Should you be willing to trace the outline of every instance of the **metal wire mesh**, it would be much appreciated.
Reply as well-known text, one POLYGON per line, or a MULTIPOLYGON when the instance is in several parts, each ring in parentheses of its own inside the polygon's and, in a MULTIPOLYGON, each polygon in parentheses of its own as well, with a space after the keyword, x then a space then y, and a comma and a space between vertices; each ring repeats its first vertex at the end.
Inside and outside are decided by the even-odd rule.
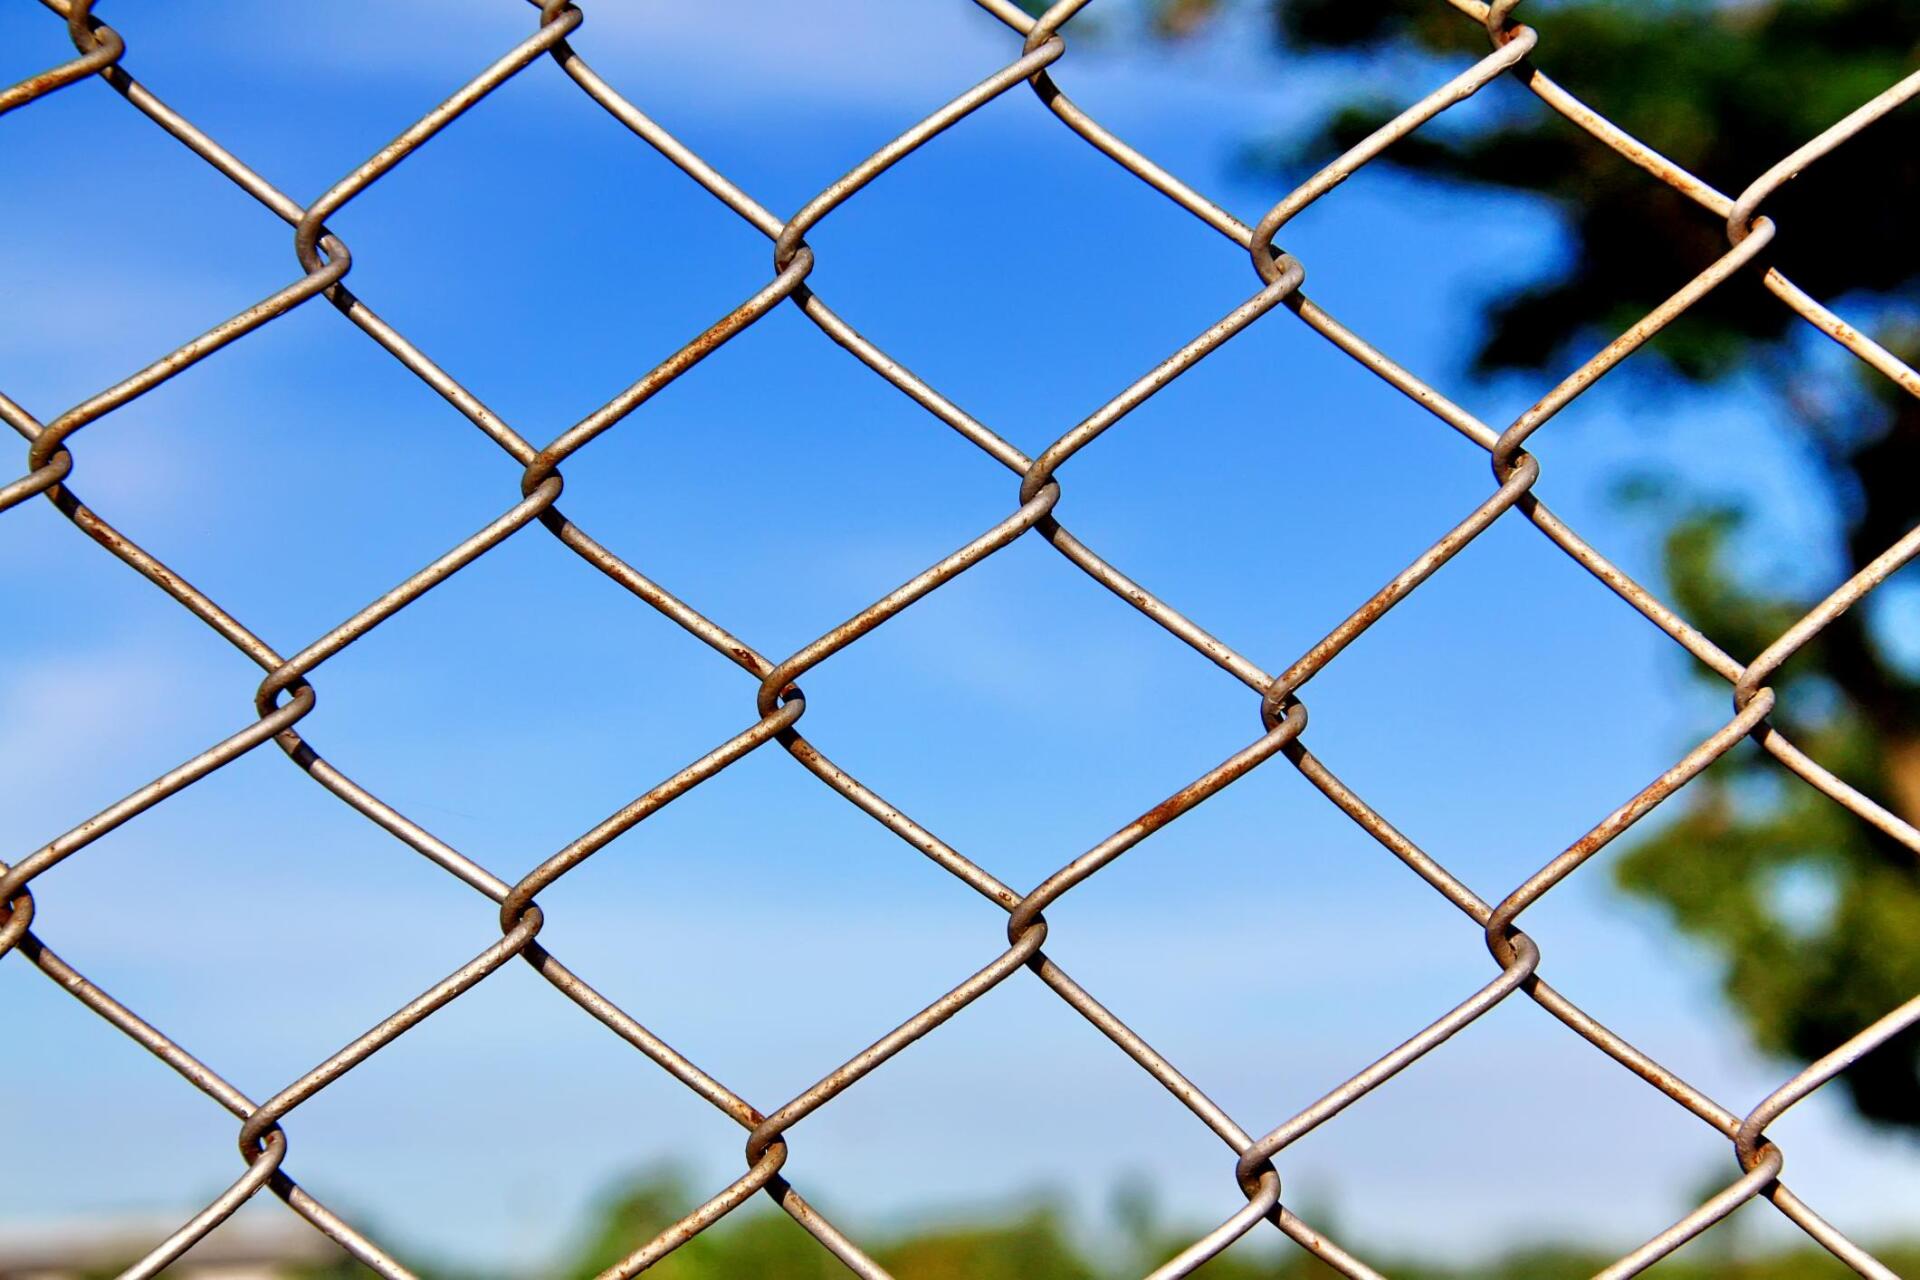
MULTIPOLYGON (((1888 88, 1728 197, 1636 140, 1529 63, 1540 34, 1510 18, 1518 0, 1447 0, 1488 32, 1493 51, 1331 163, 1249 225, 1109 133, 1062 92, 1050 70, 1067 52, 1062 30, 1088 0, 1061 0, 1036 19, 1008 0, 974 0, 1009 29, 1017 57, 867 158, 783 221, 719 173, 595 73, 568 41, 584 18, 569 0, 545 0, 530 35, 308 205, 282 193, 131 76, 123 36, 92 14, 93 0, 41 0, 66 23, 79 57, 0 92, 0 115, 94 76, 292 227, 301 275, 281 290, 46 423, 1 394, 0 415, 28 441, 26 473, 0 489, 0 511, 41 494, 77 527, 260 666, 253 722, 0 871, 0 956, 15 952, 239 1118, 243 1174, 123 1275, 154 1276, 264 1187, 377 1274, 409 1277, 393 1256, 292 1179, 285 1119, 324 1088, 518 956, 579 1007, 746 1130, 746 1172, 604 1274, 623 1277, 641 1272, 763 1191, 855 1274, 888 1274, 782 1177, 790 1129, 1023 968, 1154 1078, 1231 1149, 1239 1208, 1152 1275, 1184 1276, 1264 1220, 1347 1277, 1380 1273, 1290 1211, 1274 1161, 1285 1149, 1516 992, 1732 1142, 1738 1177, 1599 1275, 1636 1275, 1752 1198, 1762 1198, 1861 1276, 1895 1274, 1790 1191, 1768 1125, 1860 1057, 1920 1019, 1917 995, 1741 1113, 1705 1095, 1591 1017, 1541 977, 1541 947, 1517 925, 1529 907, 1745 737, 1860 820, 1920 853, 1919 831, 1812 760, 1770 724, 1772 674, 1829 623, 1920 551, 1920 529, 1898 540, 1748 662, 1729 656, 1559 520, 1533 493, 1541 468, 1524 443, 1571 401, 1717 286, 1755 262, 1777 229, 1760 211, 1770 193, 1920 91, 1920 72, 1888 88), (540 944, 539 893, 648 816, 768 743, 776 744, 809 773, 1008 914, 1006 950, 791 1100, 764 1111, 730 1090, 589 985, 540 944), (347 288, 350 254, 325 221, 483 98, 545 57, 618 121, 774 244, 769 283, 599 408, 542 446, 526 439, 347 288), (1250 1133, 1046 955, 1046 908, 1159 829, 1275 756, 1283 757, 1344 813, 1471 920, 1493 958, 1496 976, 1454 1008, 1275 1128, 1250 1133), (802 734, 802 676, 995 552, 1030 533, 1253 692, 1264 730, 1254 741, 1021 894, 850 776, 802 734), (501 936, 407 1005, 264 1102, 251 1099, 50 950, 35 933, 34 879, 110 831, 271 740, 316 784, 498 905, 501 936), (1484 901, 1348 787, 1306 745, 1306 683, 1487 528, 1512 510, 1733 688, 1729 720, 1496 904, 1484 901), (809 288, 809 231, 898 161, 1023 81, 1065 127, 1250 255, 1259 290, 1031 458, 877 348, 809 288), (754 722, 510 883, 470 860, 340 772, 296 727, 315 705, 314 671, 440 583, 532 524, 749 674, 757 689, 754 722), (519 499, 496 519, 288 658, 113 527, 68 486, 74 434, 245 335, 322 296, 493 441, 520 467, 519 499), (831 340, 1019 478, 1017 507, 992 528, 788 657, 766 657, 650 579, 560 513, 561 464, 784 301, 797 307, 831 340), (1490 455, 1493 492, 1306 653, 1272 675, 1129 578, 1053 518, 1063 464, 1210 352, 1281 307, 1490 455), (1729 249, 1503 429, 1495 430, 1377 350, 1305 295, 1302 264, 1273 245, 1285 223, 1410 133, 1503 74, 1513 75, 1565 120, 1726 223, 1729 249)), ((1907 392, 1920 396, 1920 374, 1770 269, 1763 283, 1783 304, 1907 392)))

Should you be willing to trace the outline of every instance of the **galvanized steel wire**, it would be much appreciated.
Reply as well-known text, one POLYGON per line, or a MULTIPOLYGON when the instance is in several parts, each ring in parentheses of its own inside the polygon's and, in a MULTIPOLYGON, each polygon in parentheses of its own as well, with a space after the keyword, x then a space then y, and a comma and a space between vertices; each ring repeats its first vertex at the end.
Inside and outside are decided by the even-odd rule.
POLYGON ((715 169, 596 73, 570 42, 586 15, 570 0, 539 0, 528 36, 329 189, 305 205, 280 191, 132 76, 126 39, 93 13, 94 0, 41 0, 67 26, 77 57, 0 92, 0 116, 95 78, 291 226, 299 274, 275 293, 85 401, 44 421, 0 393, 0 416, 27 441, 25 472, 0 489, 0 511, 37 496, 260 667, 249 723, 0 871, 0 956, 15 952, 235 1116, 243 1170, 230 1187, 122 1274, 154 1276, 263 1188, 382 1277, 411 1275, 390 1253, 293 1179, 287 1121, 310 1098, 515 958, 746 1131, 743 1173, 654 1239, 638 1241, 607 1277, 639 1274, 762 1191, 858 1276, 888 1273, 782 1176, 792 1129, 1022 969, 1090 1022, 1223 1141, 1222 1222, 1152 1274, 1184 1276, 1264 1220, 1350 1278, 1381 1274, 1288 1207, 1278 1160, 1289 1146, 1517 992, 1728 1140, 1733 1158, 1728 1185, 1599 1274, 1634 1276, 1755 1197, 1763 1199, 1861 1276, 1895 1274, 1789 1190, 1768 1125, 1872 1049, 1920 1019, 1918 994, 1742 1112, 1709 1097, 1590 1016, 1542 976, 1542 946, 1518 926, 1528 908, 1744 738, 1753 740, 1805 783, 1920 855, 1920 831, 1809 757, 1770 723, 1773 672, 1920 550, 1920 528, 1905 535, 1749 661, 1727 654, 1558 518, 1534 493, 1542 468, 1525 443, 1587 388, 1730 276, 1753 267, 1777 300, 1905 391, 1920 396, 1920 374, 1759 260, 1779 230, 1761 211, 1772 192, 1920 92, 1920 72, 1889 87, 1729 197, 1635 139, 1531 64, 1542 34, 1512 18, 1519 0, 1445 0, 1487 32, 1492 51, 1332 162, 1254 221, 1243 221, 1130 146, 1068 98, 1052 74, 1067 52, 1066 28, 1088 0, 1061 0, 1036 18, 1008 0, 973 0, 1011 31, 1007 63, 858 164, 784 221, 715 169), (662 807, 769 744, 1008 915, 1004 951, 792 1099, 762 1111, 672 1047, 541 946, 539 893, 662 807), (1275 756, 1285 759, 1352 820, 1465 915, 1491 955, 1493 977, 1449 1011, 1279 1125, 1258 1133, 1245 1127, 1046 955, 1047 908, 1168 823, 1275 756), (527 439, 350 290, 351 253, 325 222, 501 84, 544 61, 773 245, 768 283, 600 407, 543 445, 527 439), (110 831, 271 740, 314 783, 499 906, 500 933, 431 988, 264 1102, 251 1098, 62 959, 38 936, 33 881, 110 831), (805 674, 1002 548, 1030 534, 1249 689, 1262 731, 1251 742, 1022 894, 844 771, 801 732, 805 674), (1732 714, 1723 725, 1497 903, 1483 900, 1353 790, 1307 744, 1306 684, 1494 522, 1513 512, 1730 685, 1732 714), (808 286, 815 259, 806 234, 906 155, 1023 83, 1062 125, 1250 256, 1254 279, 1247 299, 1031 458, 877 347, 808 286), (318 696, 311 678, 327 661, 507 539, 534 525, 748 674, 755 714, 739 731, 509 884, 355 782, 299 731, 318 696), (289 657, 89 508, 71 486, 74 436, 192 365, 319 297, 433 389, 519 467, 518 497, 494 520, 289 657), (1019 479, 1006 518, 793 654, 766 656, 655 582, 561 513, 562 464, 782 303, 794 305, 836 344, 1019 479), (1273 675, 1127 576, 1054 518, 1064 466, 1131 411, 1242 330, 1282 309, 1489 455, 1490 494, 1314 646, 1273 675), (1419 127, 1503 75, 1515 77, 1569 123, 1726 224, 1727 251, 1502 429, 1489 425, 1377 349, 1307 297, 1303 264, 1274 245, 1287 222, 1419 127))

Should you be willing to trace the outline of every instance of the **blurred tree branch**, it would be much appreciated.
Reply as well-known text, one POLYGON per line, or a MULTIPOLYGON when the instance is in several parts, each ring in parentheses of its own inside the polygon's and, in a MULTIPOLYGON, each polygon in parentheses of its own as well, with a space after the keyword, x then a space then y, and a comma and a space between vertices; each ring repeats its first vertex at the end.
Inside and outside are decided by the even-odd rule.
MULTIPOLYGON (((1867 130, 1767 201, 1781 232, 1760 263, 1712 293, 1609 379, 1675 376, 1704 386, 1758 378, 1781 393, 1813 448, 1807 488, 1835 513, 1836 546, 1788 548, 1800 565, 1834 564, 1850 575, 1920 521, 1920 403, 1866 368, 1838 359, 1759 283, 1766 265, 1779 269, 1912 361, 1920 306, 1920 107, 1909 105, 1867 130)), ((1920 989, 1920 860, 1744 746, 1674 801, 1679 814, 1616 861, 1620 884, 1652 902, 1721 960, 1727 994, 1762 1048, 1802 1061, 1822 1054, 1920 989)), ((1911 0, 1533 0, 1517 13, 1543 30, 1535 63, 1623 128, 1730 195, 1819 131, 1912 71, 1920 45, 1920 7, 1911 0)), ((1390 150, 1380 164, 1464 188, 1526 193, 1556 212, 1571 244, 1566 263, 1546 266, 1485 306, 1474 371, 1563 371, 1656 306, 1728 248, 1723 225, 1512 85, 1491 87, 1472 113, 1444 116, 1390 150)), ((1919 585, 1908 572, 1840 619, 1776 676, 1777 725, 1841 776, 1920 826, 1920 681, 1887 643, 1885 605, 1919 585)), ((1274 156, 1274 163, 1301 176, 1357 141, 1418 95, 1406 66, 1453 67, 1488 50, 1486 33, 1442 0, 1257 0, 1281 56, 1336 56, 1395 71, 1391 95, 1360 87, 1274 156)), ((1740 551, 1768 543, 1765 516, 1697 499, 1670 510, 1664 567, 1677 608, 1736 658, 1749 661, 1839 579, 1809 587, 1806 574, 1761 576, 1742 568, 1740 551)), ((1841 1077, 1864 1115, 1920 1128, 1920 1031, 1909 1031, 1841 1077)), ((1241 6, 1218 0, 1148 0, 1160 33, 1193 38, 1241 6)))

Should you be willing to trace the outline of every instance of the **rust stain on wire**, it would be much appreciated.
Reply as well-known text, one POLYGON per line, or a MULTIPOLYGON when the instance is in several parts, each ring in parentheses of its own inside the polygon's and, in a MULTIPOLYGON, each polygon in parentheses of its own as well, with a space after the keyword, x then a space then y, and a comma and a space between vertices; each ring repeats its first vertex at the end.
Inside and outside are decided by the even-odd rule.
MULTIPOLYGON (((248 724, 0 870, 0 957, 15 953, 238 1118, 242 1172, 229 1187, 123 1274, 155 1276, 262 1188, 388 1280, 411 1280, 406 1267, 293 1179, 286 1121, 316 1094, 515 958, 746 1131, 743 1174, 604 1274, 635 1276, 763 1191, 857 1276, 888 1274, 781 1176, 792 1128, 1023 969, 1089 1021, 1222 1140, 1235 1159, 1221 1173, 1231 1212, 1149 1278, 1185 1276, 1265 1220, 1346 1277, 1381 1274, 1290 1210, 1273 1157, 1517 992, 1730 1141, 1728 1185, 1599 1273, 1608 1280, 1638 1274, 1751 1199, 1764 1199, 1857 1274, 1885 1279, 1894 1273, 1821 1217, 1782 1182, 1786 1154, 1765 1136, 1776 1118, 1920 1017, 1918 994, 1741 1113, 1716 1102, 1590 1016, 1541 977, 1542 947, 1516 925, 1522 913, 1745 737, 1858 818, 1920 853, 1920 832, 1805 754, 1770 723, 1773 671, 1920 551, 1920 528, 1901 538, 1747 663, 1727 654, 1558 519, 1534 493, 1542 467, 1522 446, 1559 411, 1724 280, 1749 267, 1778 230, 1759 210, 1778 187, 1920 93, 1920 72, 1891 85, 1728 197, 1639 141, 1527 63, 1543 36, 1511 17, 1521 0, 1445 0, 1488 33, 1492 51, 1389 122, 1248 223, 1141 154, 1075 104, 1051 76, 1067 51, 1066 28, 1089 0, 1061 0, 1036 19, 1008 0, 973 0, 1012 32, 1006 63, 836 179, 786 221, 769 212, 600 77, 568 42, 586 17, 574 2, 539 0, 529 35, 308 205, 293 200, 167 105, 126 69, 127 41, 93 14, 94 0, 41 0, 67 27, 78 57, 0 91, 0 116, 94 77, 291 226, 300 275, 285 287, 107 389, 44 421, 0 393, 0 417, 27 442, 25 473, 0 487, 0 512, 40 494, 90 538, 201 620, 263 669, 248 724), (983 949, 981 967, 794 1098, 766 1110, 746 1101, 590 986, 541 945, 538 893, 652 814, 768 743, 1008 915, 1006 939, 983 949), (1489 983, 1288 1120, 1255 1137, 1047 956, 1044 910, 1152 834, 1276 755, 1284 757, 1342 811, 1468 917, 1496 965, 1489 983), (620 393, 542 446, 527 440, 346 287, 353 259, 324 222, 502 84, 544 61, 773 244, 769 282, 620 393), (1731 719, 1495 905, 1485 902, 1350 788, 1308 747, 1302 687, 1487 528, 1513 511, 1731 686, 1731 719), (1265 733, 1024 893, 1011 888, 842 769, 798 730, 807 706, 798 679, 924 597, 1029 533, 1251 690, 1265 733), (315 783, 498 906, 501 932, 442 980, 264 1102, 255 1102, 58 956, 35 933, 34 878, 103 835, 270 740, 315 783), (1252 257, 1251 295, 1031 459, 874 345, 805 284, 815 262, 805 234, 905 156, 1023 83, 1065 127, 1252 257), (515 884, 495 876, 338 771, 297 727, 318 700, 310 675, 426 592, 533 524, 750 675, 753 721, 565 846, 515 884), (288 658, 89 508, 70 487, 75 436, 181 371, 320 296, 440 395, 517 465, 519 497, 497 518, 288 658), (574 454, 782 303, 793 303, 829 339, 1019 478, 1006 518, 783 660, 766 657, 635 569, 561 514, 562 467, 574 454), (1054 519, 1063 466, 1165 385, 1279 305, 1488 454, 1495 488, 1322 640, 1272 675, 1129 578, 1054 519), (1304 293, 1305 267, 1273 244, 1283 225, 1414 131, 1504 74, 1514 77, 1568 121, 1727 225, 1728 251, 1502 430, 1483 422, 1351 331, 1304 293)), ((1761 278, 1784 305, 1902 389, 1920 396, 1920 375, 1769 267, 1761 278)))

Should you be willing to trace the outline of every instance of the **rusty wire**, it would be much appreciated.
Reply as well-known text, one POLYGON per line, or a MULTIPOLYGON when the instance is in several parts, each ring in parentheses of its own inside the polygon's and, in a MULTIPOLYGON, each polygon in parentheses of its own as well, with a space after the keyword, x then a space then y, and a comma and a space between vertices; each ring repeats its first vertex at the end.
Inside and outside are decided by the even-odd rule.
MULTIPOLYGON (((1489 33, 1491 52, 1342 155, 1248 224, 1133 149, 1064 95, 1051 73, 1066 51, 1063 29, 1088 0, 1060 0, 1036 19, 1010 0, 973 0, 1014 34, 1006 64, 880 149, 782 221, 598 76, 569 42, 584 14, 569 0, 544 0, 528 36, 315 200, 301 205, 179 115, 126 70, 126 40, 92 13, 93 0, 41 0, 66 23, 78 57, 0 92, 0 115, 94 76, 292 227, 300 276, 267 298, 47 422, 0 394, 0 414, 27 442, 26 473, 0 488, 0 511, 37 495, 262 668, 249 724, 0 871, 0 956, 15 951, 238 1118, 243 1171, 230 1187, 123 1274, 154 1276, 263 1187, 379 1275, 402 1280, 409 1270, 292 1179, 285 1119, 322 1089, 517 956, 610 1030, 747 1130, 744 1173, 604 1274, 634 1276, 763 1191, 857 1275, 888 1274, 781 1176, 792 1128, 1020 969, 1032 973, 1165 1088, 1230 1148, 1240 1207, 1152 1275, 1184 1276, 1265 1220, 1346 1276, 1381 1274, 1286 1207, 1276 1156, 1517 991, 1731 1142, 1737 1173, 1724 1189, 1599 1273, 1608 1278, 1638 1274, 1751 1199, 1763 1198, 1861 1276, 1894 1274, 1795 1195, 1782 1179, 1784 1154, 1765 1134, 1778 1116, 1920 1017, 1917 994, 1741 1114, 1708 1097, 1593 1018, 1541 977, 1542 948, 1517 925, 1530 906, 1745 737, 1861 820, 1920 854, 1920 832, 1808 756, 1770 723, 1772 674, 1829 623, 1920 551, 1920 528, 1907 534, 1746 663, 1726 653, 1569 528, 1533 493, 1542 467, 1524 444, 1559 411, 1715 287, 1758 262, 1777 229, 1760 211, 1771 192, 1920 92, 1920 73, 1907 76, 1780 161, 1732 199, 1641 143, 1529 63, 1540 34, 1511 18, 1519 0, 1446 0, 1489 33), (826 785, 1008 914, 1005 950, 793 1099, 762 1112, 591 987, 540 944, 539 892, 659 809, 771 741, 826 785), (531 443, 347 288, 352 257, 325 222, 481 99, 546 56, 600 107, 773 243, 773 273, 763 287, 617 395, 542 446, 531 443), (1494 959, 1496 976, 1453 1008, 1291 1118, 1256 1137, 1046 955, 1046 908, 1163 826, 1274 756, 1284 757, 1349 817, 1468 917, 1494 959), (47 948, 35 931, 34 878, 106 833, 271 739, 316 784, 498 905, 501 934, 443 980, 266 1101, 252 1100, 47 948), (849 775, 800 732, 804 674, 974 565, 1029 533, 1253 691, 1264 731, 1251 743, 1021 894, 849 775), (1303 687, 1345 648, 1508 511, 1515 512, 1732 687, 1729 720, 1496 904, 1484 901, 1348 787, 1306 744, 1303 687), (902 158, 1023 81, 1064 126, 1250 255, 1258 287, 1245 301, 1031 458, 876 347, 811 289, 808 231, 902 158), (499 879, 354 782, 297 730, 317 699, 309 677, 328 660, 518 531, 536 523, 595 568, 753 677, 756 717, 739 732, 560 849, 515 884, 499 879), (69 487, 74 435, 215 351, 320 296, 433 389, 520 466, 519 497, 503 514, 289 658, 113 527, 69 487), (831 340, 1019 478, 1016 506, 998 524, 786 658, 769 659, 630 565, 559 511, 562 463, 784 301, 794 304, 831 340), (1054 519, 1062 466, 1128 413, 1243 329, 1280 306, 1488 454, 1495 486, 1484 500, 1321 640, 1274 676, 1130 579, 1054 519), (1354 334, 1304 293, 1304 266, 1273 243, 1287 222, 1416 129, 1504 74, 1515 77, 1565 120, 1726 223, 1727 252, 1498 431, 1354 334)), ((1904 390, 1920 396, 1920 375, 1769 267, 1763 283, 1783 304, 1904 390)))

